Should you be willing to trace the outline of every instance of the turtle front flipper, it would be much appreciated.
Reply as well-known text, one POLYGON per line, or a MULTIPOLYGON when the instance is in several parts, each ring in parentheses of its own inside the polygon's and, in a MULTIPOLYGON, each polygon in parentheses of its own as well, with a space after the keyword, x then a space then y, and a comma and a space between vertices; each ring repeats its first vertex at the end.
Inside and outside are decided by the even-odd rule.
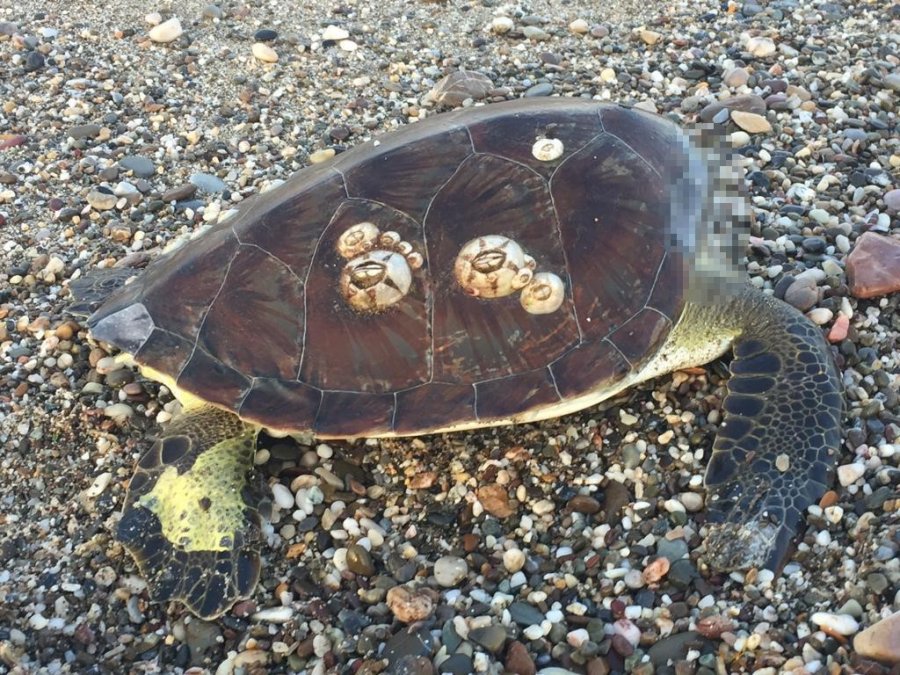
POLYGON ((723 405, 726 415, 715 442, 706 475, 710 521, 715 522, 706 541, 706 558, 713 569, 726 570, 763 566, 775 570, 782 566, 791 541, 803 523, 806 509, 823 495, 831 482, 839 446, 843 399, 839 377, 820 329, 792 307, 749 288, 738 299, 732 311, 745 322, 741 334, 735 341, 728 392, 723 405))
POLYGON ((238 600, 249 596, 258 581, 260 566, 258 547, 260 532, 259 498, 248 479, 252 470, 258 430, 234 415, 207 405, 182 414, 166 427, 163 434, 139 460, 130 484, 117 536, 133 556, 149 585, 152 598, 157 601, 180 600, 194 613, 204 618, 214 618, 224 613, 238 600))

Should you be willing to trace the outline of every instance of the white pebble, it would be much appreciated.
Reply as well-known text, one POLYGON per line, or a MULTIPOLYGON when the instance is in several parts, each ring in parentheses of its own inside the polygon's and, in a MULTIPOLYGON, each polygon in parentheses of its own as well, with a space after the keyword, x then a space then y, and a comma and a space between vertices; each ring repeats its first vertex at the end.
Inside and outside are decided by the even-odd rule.
POLYGON ((517 548, 513 548, 504 552, 503 557, 503 563, 508 572, 515 573, 522 569, 526 561, 526 557, 524 552, 517 548))
POLYGON ((525 637, 530 640, 536 640, 541 638, 544 634, 543 628, 539 624, 535 624, 527 627, 523 632, 525 637))
POLYGON ((568 644, 577 649, 589 640, 589 635, 587 630, 583 628, 579 628, 571 631, 567 635, 567 640, 568 644))
POLYGON ((174 17, 153 27, 148 34, 151 40, 158 43, 168 43, 173 41, 182 35, 183 29, 178 19, 174 17))
POLYGON ((252 45, 251 50, 254 57, 258 60, 265 63, 274 63, 278 61, 278 54, 271 47, 266 44, 261 42, 257 42, 252 45))
POLYGON ((283 606, 264 609, 256 612, 252 617, 254 621, 274 623, 285 623, 293 618, 294 611, 291 607, 283 606))
POLYGON ((294 496, 287 487, 280 483, 274 483, 271 487, 273 498, 278 508, 285 510, 290 509, 294 504, 294 496))
POLYGON ((847 636, 856 633, 859 629, 859 624, 853 617, 847 614, 840 614, 824 612, 816 612, 811 617, 811 621, 821 628, 847 636))
POLYGON ((535 514, 540 515, 545 515, 550 513, 555 510, 555 506, 552 500, 546 499, 542 499, 532 504, 532 510, 535 514))
POLYGON ((839 466, 837 470, 837 473, 840 484, 845 487, 851 485, 864 475, 865 471, 865 465, 857 462, 857 463, 848 464, 839 466))
POLYGON ((329 25, 323 32, 321 38, 324 41, 340 41, 349 38, 349 32, 346 30, 337 26, 329 25))
POLYGON ((514 27, 514 23, 512 19, 508 17, 502 16, 493 19, 491 23, 491 31, 496 34, 504 34, 510 32, 514 27))
POLYGON ((833 312, 829 309, 820 307, 812 310, 807 313, 808 318, 816 324, 821 325, 827 324, 833 317, 833 312))

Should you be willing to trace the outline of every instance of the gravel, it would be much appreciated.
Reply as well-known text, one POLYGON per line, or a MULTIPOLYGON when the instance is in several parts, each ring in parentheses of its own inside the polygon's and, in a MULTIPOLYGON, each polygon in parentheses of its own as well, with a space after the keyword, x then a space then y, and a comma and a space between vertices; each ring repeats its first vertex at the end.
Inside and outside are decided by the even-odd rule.
POLYGON ((669 3, 445 2, 391 0, 338 3, 105 3, 20 0, 0 6, 0 585, 0 673, 185 672, 193 666, 213 672, 546 672, 887 672, 900 647, 891 641, 900 604, 900 414, 897 292, 871 297, 847 276, 846 260, 863 234, 875 243, 900 236, 900 144, 897 133, 900 50, 885 15, 898 19, 896 6, 811 0, 669 3), (256 467, 273 489, 273 519, 266 526, 263 578, 255 593, 214 623, 188 616, 182 607, 151 604, 135 565, 113 536, 133 463, 153 430, 179 410, 168 389, 122 366, 65 313, 69 282, 98 267, 142 267, 159 252, 310 163, 321 162, 371 136, 453 106, 546 95, 596 97, 666 114, 690 124, 698 118, 719 124, 744 166, 755 211, 747 263, 752 282, 806 311, 831 339, 847 393, 845 441, 832 489, 808 512, 808 528, 783 572, 715 573, 699 561, 705 526, 701 480, 725 390, 722 364, 669 375, 587 411, 539 424, 414 439, 301 445, 263 436, 256 467))

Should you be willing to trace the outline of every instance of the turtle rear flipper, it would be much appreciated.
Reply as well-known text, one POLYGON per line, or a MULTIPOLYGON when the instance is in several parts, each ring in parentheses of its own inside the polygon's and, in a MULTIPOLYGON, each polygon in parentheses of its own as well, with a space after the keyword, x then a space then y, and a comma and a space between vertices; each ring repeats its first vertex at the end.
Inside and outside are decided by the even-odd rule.
POLYGON ((789 305, 749 290, 736 302, 733 310, 747 322, 740 337, 736 340, 727 397, 724 402, 725 419, 714 444, 705 479, 709 494, 709 519, 715 523, 706 541, 707 559, 714 569, 726 570, 762 566, 776 571, 783 563, 792 540, 802 524, 807 508, 822 496, 832 479, 840 442, 840 421, 843 403, 839 376, 820 329, 789 305))
POLYGON ((166 427, 165 432, 138 461, 128 492, 117 536, 133 556, 149 585, 151 595, 155 601, 180 600, 194 613, 204 618, 214 618, 224 613, 238 600, 249 596, 259 578, 260 500, 248 479, 253 466, 258 429, 241 421, 237 416, 208 405, 183 414, 166 427))

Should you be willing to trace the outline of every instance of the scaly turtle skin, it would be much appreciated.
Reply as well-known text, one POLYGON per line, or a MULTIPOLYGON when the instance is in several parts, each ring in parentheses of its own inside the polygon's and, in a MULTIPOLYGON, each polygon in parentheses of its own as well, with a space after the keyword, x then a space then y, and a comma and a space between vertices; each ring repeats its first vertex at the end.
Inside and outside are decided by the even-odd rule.
POLYGON ((186 408, 137 464, 118 534, 135 558, 157 600, 180 599, 201 616, 215 617, 250 593, 258 577, 258 496, 249 486, 257 430, 331 438, 410 435, 539 420, 584 408, 661 373, 707 362, 734 347, 723 421, 705 479, 710 492, 707 560, 714 567, 779 566, 808 506, 821 496, 830 480, 840 437, 840 383, 821 332, 794 309, 738 282, 736 222, 747 214, 736 180, 705 145, 664 118, 593 102, 547 99, 520 101, 436 116, 304 170, 187 245, 158 259, 138 279, 117 291, 88 321, 93 336, 129 352, 147 375, 170 386, 186 408))

